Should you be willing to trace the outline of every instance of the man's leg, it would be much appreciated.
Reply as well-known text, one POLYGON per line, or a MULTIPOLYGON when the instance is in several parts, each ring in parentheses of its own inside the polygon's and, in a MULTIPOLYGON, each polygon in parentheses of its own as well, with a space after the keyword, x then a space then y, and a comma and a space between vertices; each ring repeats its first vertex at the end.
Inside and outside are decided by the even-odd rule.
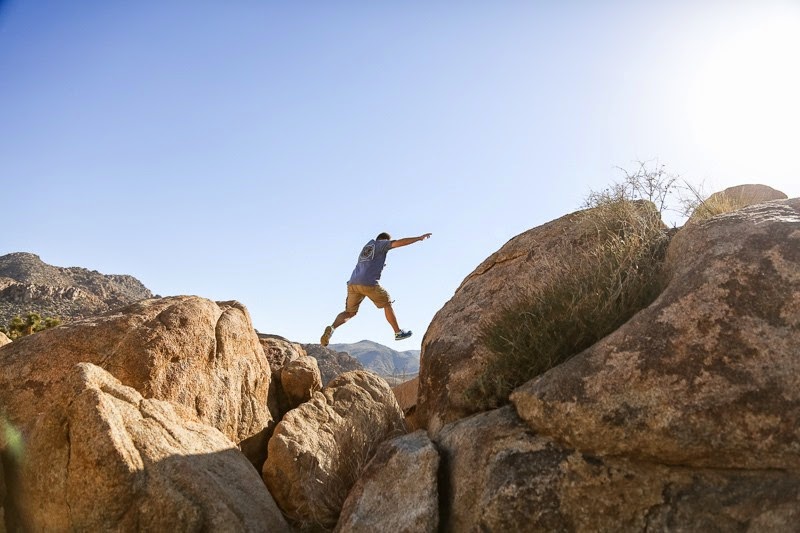
POLYGON ((332 325, 326 327, 322 336, 319 343, 323 346, 327 346, 334 331, 337 328, 343 324, 351 318, 356 315, 356 312, 343 311, 337 315, 332 325))
POLYGON ((356 315, 357 314, 353 312, 344 311, 339 313, 335 319, 333 323, 333 329, 337 328, 356 315))
POLYGON ((395 340, 402 340, 407 338, 412 335, 412 331, 404 331, 399 328, 396 317, 392 308, 391 304, 387 304, 384 308, 387 321, 389 322, 393 329, 395 334, 395 340))
POLYGON ((365 296, 359 293, 353 286, 348 285, 348 292, 345 304, 345 310, 337 315, 332 325, 326 327, 319 343, 323 346, 327 346, 334 330, 356 315, 361 302, 365 296))
POLYGON ((396 334, 400 331, 396 317, 392 307, 391 303, 385 305, 384 310, 386 318, 396 334))

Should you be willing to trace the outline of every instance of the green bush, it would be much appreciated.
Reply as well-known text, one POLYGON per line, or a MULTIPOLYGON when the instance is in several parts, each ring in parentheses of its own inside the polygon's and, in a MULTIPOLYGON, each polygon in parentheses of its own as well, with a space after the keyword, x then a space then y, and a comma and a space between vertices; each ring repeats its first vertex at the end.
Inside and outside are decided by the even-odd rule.
POLYGON ((660 293, 664 285, 663 263, 668 237, 658 209, 651 202, 633 201, 622 188, 609 193, 592 196, 587 202, 594 207, 578 214, 577 222, 584 236, 562 256, 569 260, 554 266, 556 270, 549 283, 527 288, 517 300, 508 304, 492 322, 483 326, 477 340, 488 349, 491 357, 483 373, 466 392, 468 399, 480 409, 489 409, 507 403, 509 394, 513 389, 570 358, 617 329, 637 312, 650 304, 660 293))
POLYGON ((39 331, 60 325, 62 321, 58 318, 52 317, 42 318, 41 315, 35 312, 31 312, 26 315, 24 319, 19 316, 14 316, 6 327, 0 326, 0 331, 8 336, 11 340, 15 340, 24 336, 32 334, 39 331))

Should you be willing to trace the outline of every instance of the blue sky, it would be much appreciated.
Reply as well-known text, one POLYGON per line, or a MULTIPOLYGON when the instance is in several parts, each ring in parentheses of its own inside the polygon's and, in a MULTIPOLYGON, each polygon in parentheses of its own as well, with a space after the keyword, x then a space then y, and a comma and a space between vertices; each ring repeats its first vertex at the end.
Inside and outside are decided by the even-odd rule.
POLYGON ((195 294, 217 300, 238 299, 249 308, 257 329, 302 342, 317 342, 323 329, 343 307, 346 282, 362 244, 383 230, 398 238, 433 232, 430 240, 390 252, 382 282, 393 296, 400 325, 416 336, 395 344, 382 313, 365 302, 361 312, 333 336, 336 343, 371 339, 403 350, 418 348, 426 327, 462 281, 482 261, 516 234, 578 209, 587 193, 621 177, 616 167, 634 168, 636 160, 657 160, 709 192, 740 183, 764 183, 800 197, 800 68, 800 3, 787 1, 719 2, 421 2, 140 1, 133 2, 0 0, 0 183, 2 194, 0 254, 28 250, 50 264, 134 275, 158 295, 195 294))

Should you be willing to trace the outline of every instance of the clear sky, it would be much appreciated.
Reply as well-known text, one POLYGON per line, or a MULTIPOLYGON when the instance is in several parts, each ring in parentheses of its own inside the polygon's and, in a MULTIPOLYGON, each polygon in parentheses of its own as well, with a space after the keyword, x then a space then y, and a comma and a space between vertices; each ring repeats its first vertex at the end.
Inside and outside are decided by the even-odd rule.
POLYGON ((158 295, 194 294, 217 300, 237 299, 249 308, 257 330, 314 343, 344 304, 345 285, 362 245, 383 230, 398 238, 432 232, 432 239, 390 252, 382 281, 393 297, 400 325, 416 335, 396 344, 381 312, 368 304, 332 337, 335 343, 370 339, 403 350, 417 348, 431 319, 478 264, 516 234, 578 209, 589 190, 603 188, 638 160, 656 160, 710 192, 741 183, 763 183, 800 197, 800 1, 555 2, 477 1, 92 1, 0 0, 0 254, 27 250, 56 266, 81 266, 108 274, 132 274, 158 295))

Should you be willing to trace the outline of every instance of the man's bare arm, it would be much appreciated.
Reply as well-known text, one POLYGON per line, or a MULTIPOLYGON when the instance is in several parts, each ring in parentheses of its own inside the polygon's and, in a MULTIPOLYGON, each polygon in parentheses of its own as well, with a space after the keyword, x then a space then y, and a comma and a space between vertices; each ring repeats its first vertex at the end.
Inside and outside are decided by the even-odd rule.
POLYGON ((409 245, 429 238, 433 234, 427 233, 422 235, 415 237, 404 238, 396 240, 391 240, 391 248, 396 248, 409 245))

